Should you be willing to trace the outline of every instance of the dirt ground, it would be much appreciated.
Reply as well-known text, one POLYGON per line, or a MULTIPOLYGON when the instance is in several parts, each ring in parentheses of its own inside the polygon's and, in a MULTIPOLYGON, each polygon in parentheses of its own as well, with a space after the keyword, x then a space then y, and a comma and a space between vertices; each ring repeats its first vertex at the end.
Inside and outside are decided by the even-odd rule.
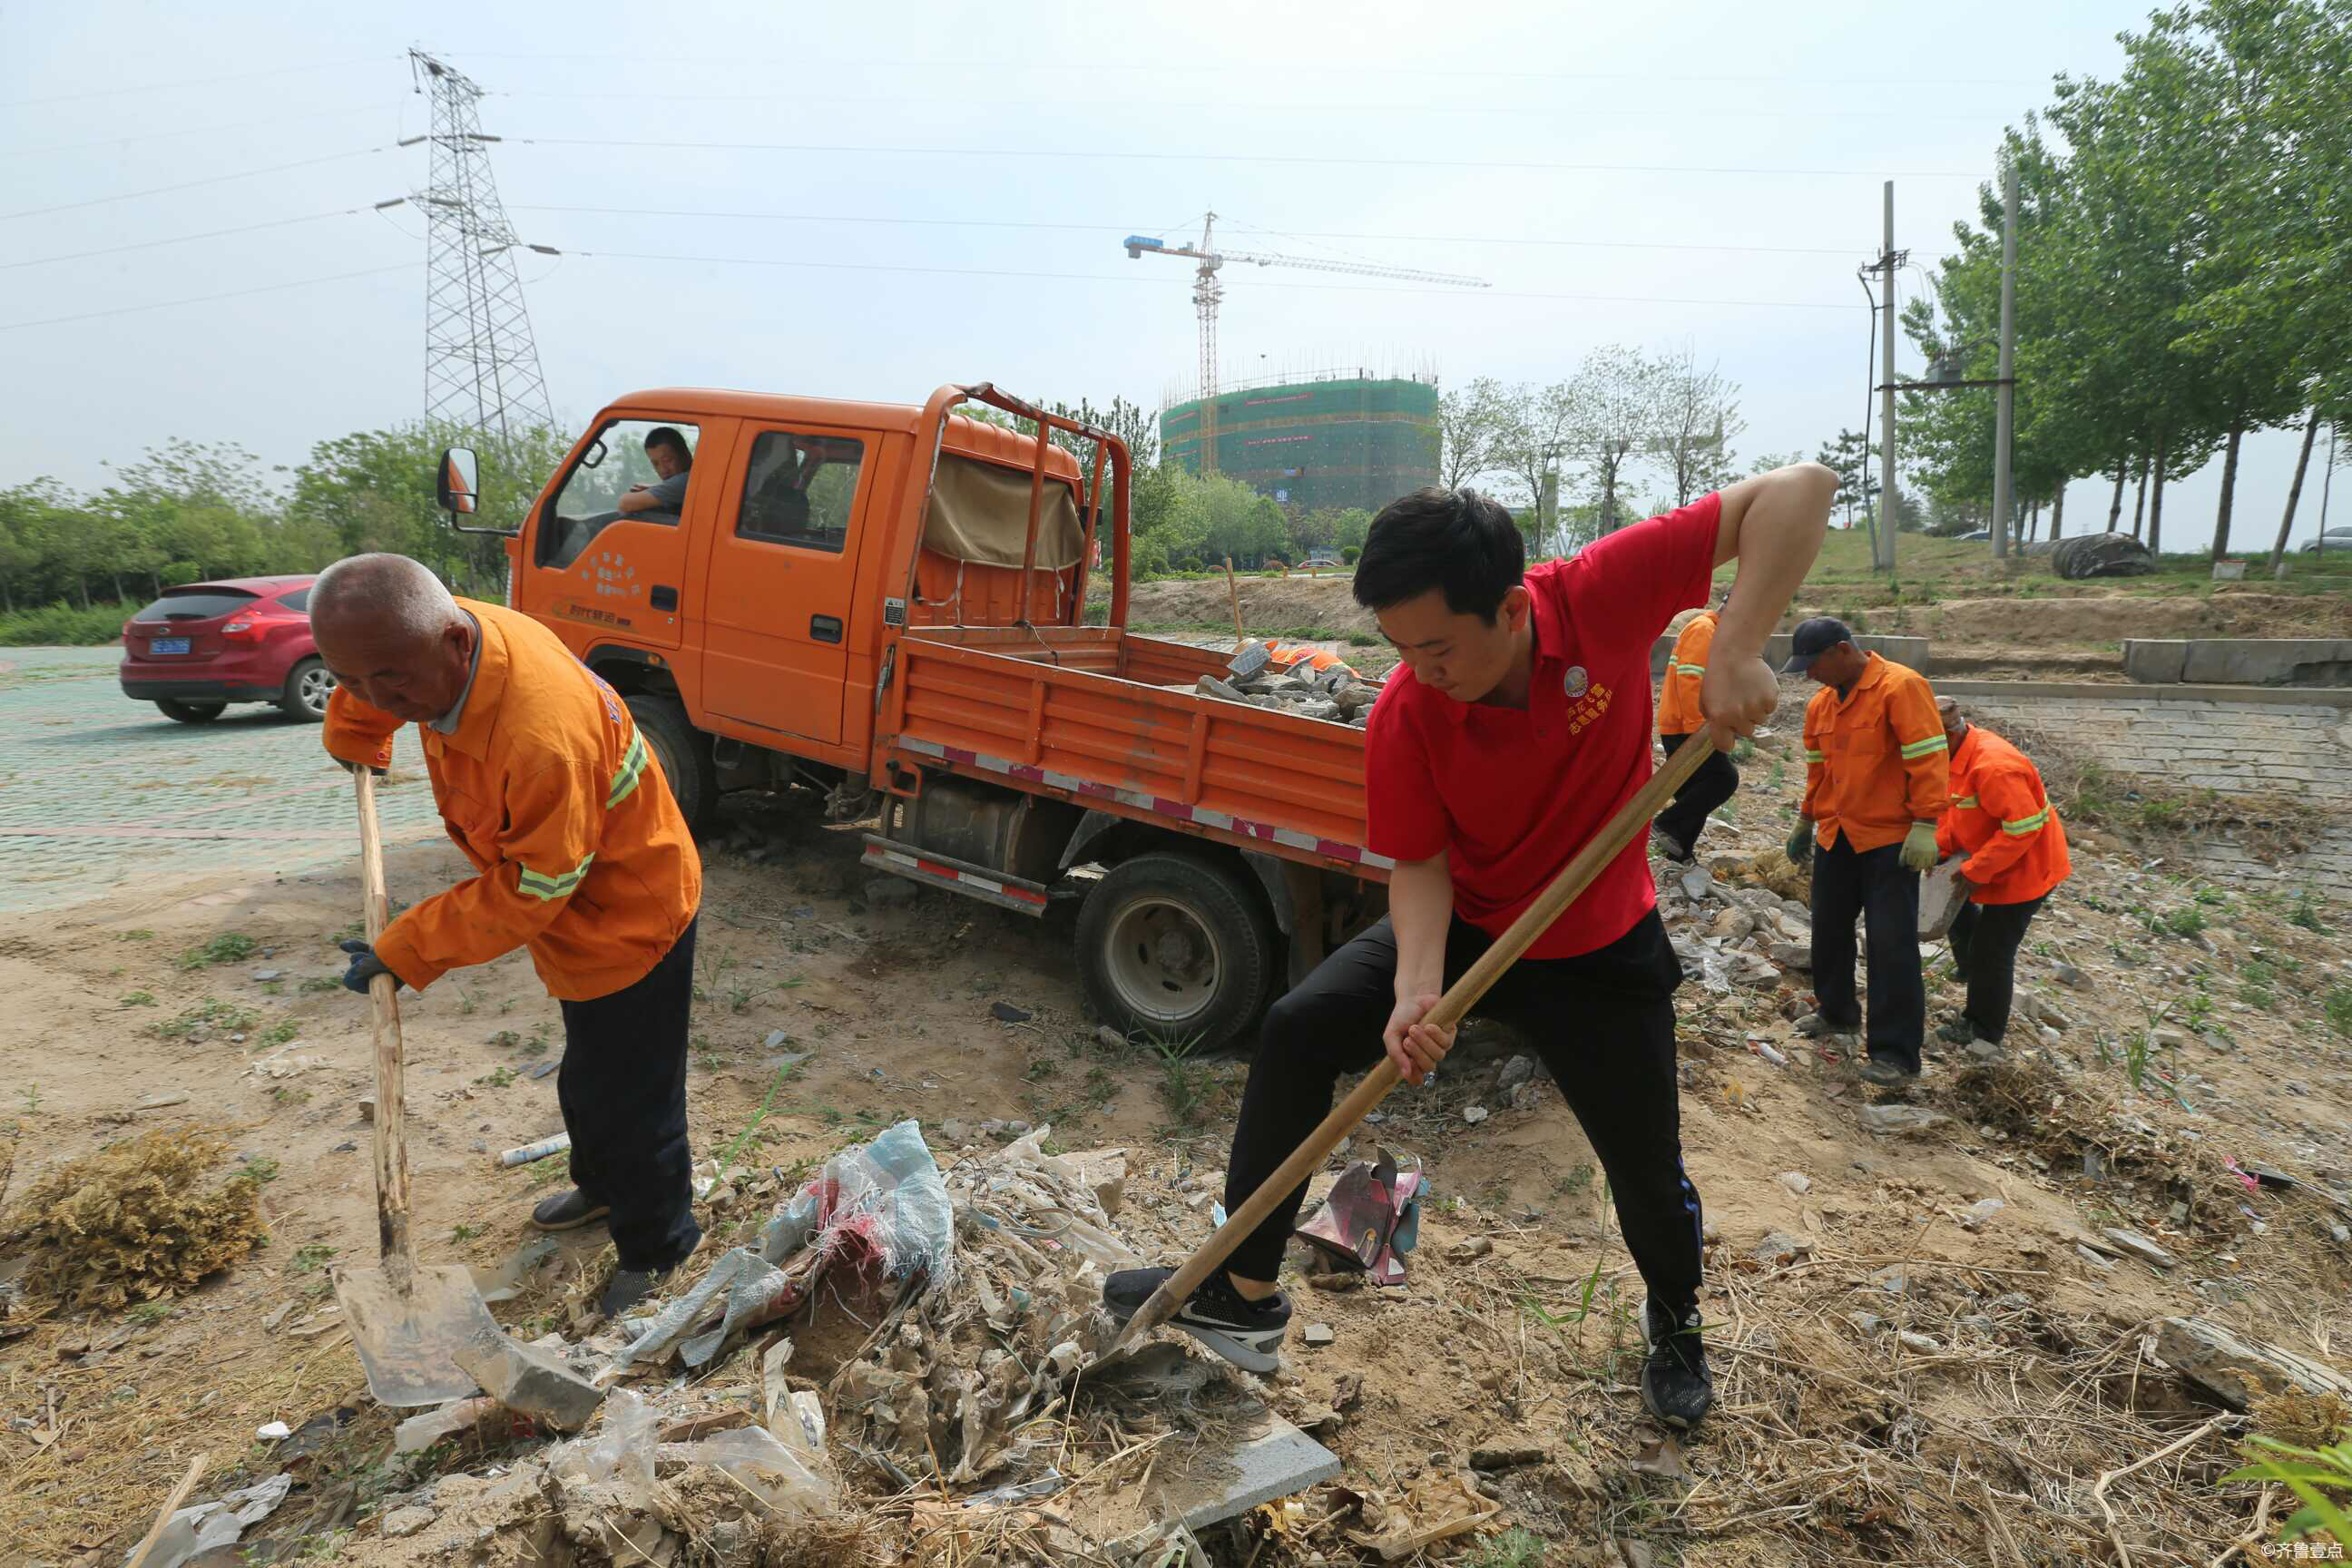
MULTIPOLYGON (((1686 1444, 1649 1425, 1636 1395, 1639 1294, 1588 1144, 1550 1089, 1507 1090, 1507 1037, 1470 1037, 1429 1089, 1401 1091, 1348 1156, 1381 1145, 1423 1165, 1433 1186, 1403 1289, 1329 1289, 1290 1277, 1298 1316, 1269 1398, 1341 1457, 1344 1477, 1211 1540, 1218 1563, 1373 1563, 1365 1520, 1449 1485, 1490 1514, 1421 1555, 1486 1564, 2106 1561, 2210 1563, 2264 1513, 2268 1540, 2290 1510, 2223 1476, 2251 1425, 2223 1420, 2179 1454, 2094 1494, 2097 1479, 2228 1414, 2155 1356, 2158 1320, 2192 1314, 2342 1369, 2352 1324, 2340 1193, 2352 1189, 2352 980, 2342 939, 2352 910, 2206 887, 2177 876, 2163 846, 2075 832, 2077 875, 2035 925, 2019 980, 2063 1026, 2018 1022, 2005 1063, 1938 1054, 1911 1101, 1938 1119, 1914 1137, 1868 1133, 1850 1052, 1796 1034, 1808 982, 1796 967, 1709 985, 1696 960, 1734 915, 1740 865, 1781 840, 1799 779, 1788 705, 1701 850, 1720 873, 1695 902, 1663 871, 1668 921, 1696 962, 1679 997, 1686 1164, 1705 1200, 1717 1415, 1686 1444), (2177 1259, 2159 1268, 2102 1239, 2106 1226, 2138 1231, 2177 1259)), ((427 1498, 455 1523, 463 1496, 544 1444, 525 1433, 394 1457, 388 1415, 370 1401, 321 1266, 373 1251, 366 1010, 332 981, 359 901, 354 874, 277 879, 259 869, 0 921, 0 1079, 16 1195, 56 1165, 149 1127, 216 1130, 259 1192, 268 1244, 192 1290, 146 1308, 79 1314, 19 1296, 0 1325, 0 1563, 119 1563, 195 1454, 208 1460, 194 1499, 290 1472, 290 1498, 246 1536, 244 1561, 473 1562, 457 1530, 435 1557, 380 1539, 391 1511, 427 1498)), ((1101 1040, 1077 1001, 1066 913, 1038 921, 930 891, 869 907, 855 831, 824 827, 813 802, 737 800, 709 845, 689 1100, 698 1158, 740 1147, 789 1194, 825 1155, 913 1116, 945 1164, 992 1121, 1050 1124, 1059 1148, 1125 1147, 1133 1163, 1118 1226, 1136 1252, 1173 1261, 1205 1237, 1244 1066, 1235 1058, 1188 1064, 1101 1040)), ((417 1232, 426 1259, 497 1267, 562 1162, 498 1170, 494 1153, 553 1133, 561 1021, 520 954, 404 997, 417 1232)), ((393 854, 394 898, 424 896, 463 870, 437 844, 393 854)), ((568 1327, 561 1286, 498 1309, 519 1333, 568 1327)), ((566 1240, 560 1274, 574 1293, 610 1261, 591 1233, 566 1240)), ((705 1223, 730 1245, 767 1215, 741 1201, 705 1223)), ((1930 1026, 1956 1011, 1960 991, 1931 953, 1930 1026)), ((1112 1456, 1075 1453, 1065 1471, 1124 1485, 1112 1456)), ((1252 604, 1252 620, 1293 625, 1279 605, 1252 604)), ((1344 584, 1284 589, 1337 602, 1344 584)))

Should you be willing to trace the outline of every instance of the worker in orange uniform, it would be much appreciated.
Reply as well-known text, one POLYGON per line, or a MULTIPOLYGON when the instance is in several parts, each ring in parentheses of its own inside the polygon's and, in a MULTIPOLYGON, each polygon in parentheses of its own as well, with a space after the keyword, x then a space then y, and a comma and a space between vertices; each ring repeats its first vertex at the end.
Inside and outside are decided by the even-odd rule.
POLYGON ((450 970, 481 964, 527 946, 541 981, 561 1005, 567 1042, 557 1081, 575 1187, 538 1205, 531 1223, 552 1231, 606 1218, 619 1261, 599 1305, 615 1317, 693 1252, 701 1236, 691 1212, 685 1073, 701 863, 660 767, 619 696, 531 617, 485 603, 455 600, 424 565, 402 556, 371 553, 331 563, 316 580, 308 607, 320 656, 339 681, 323 725, 326 751, 348 767, 389 765, 393 732, 414 721, 445 827, 478 874, 404 910, 374 942, 344 942, 352 960, 343 984, 361 994, 377 973, 421 991, 450 970))
POLYGON ((1950 802, 1937 825, 1937 849, 1942 856, 1966 855, 1958 869, 1968 897, 1949 932, 1954 960, 1969 988, 1963 1016, 1937 1031, 1954 1044, 2001 1043, 2011 1011, 2016 955, 2030 922, 2051 891, 2072 872, 2065 835, 2034 763, 2011 743, 1966 719, 1956 701, 1940 698, 1937 703, 1948 746, 1950 802))
POLYGON ((1822 686, 1807 705, 1803 731, 1808 773, 1800 822, 1786 847, 1793 863, 1811 862, 1811 963, 1819 1012, 1800 1025, 1811 1034, 1851 1031, 1863 1021, 1856 1005, 1854 920, 1866 921, 1868 950, 1866 1059, 1858 1069, 1865 1080, 1883 1087, 1902 1087, 1919 1075, 1925 1035, 1925 992, 1917 940, 1920 875, 1935 864, 1937 826, 1948 802, 1948 742, 1929 684, 1917 672, 1856 647, 1844 623, 1819 616, 1797 626, 1784 673, 1806 673, 1822 686))
MULTIPOLYGON (((1658 712, 1659 742, 1669 757, 1705 726, 1698 701, 1709 654, 1727 594, 1715 608, 1700 610, 1683 628, 1675 643, 1661 686, 1658 712)), ((1685 865, 1695 861, 1698 837, 1710 814, 1735 795, 1740 777, 1729 753, 1710 748, 1707 758, 1654 821, 1651 841, 1665 859, 1685 865)))

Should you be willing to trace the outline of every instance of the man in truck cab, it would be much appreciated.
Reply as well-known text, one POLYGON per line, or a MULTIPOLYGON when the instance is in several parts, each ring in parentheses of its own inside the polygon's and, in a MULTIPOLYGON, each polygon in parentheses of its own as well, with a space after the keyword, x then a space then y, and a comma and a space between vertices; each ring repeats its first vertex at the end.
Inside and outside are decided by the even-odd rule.
POLYGON ((694 945, 701 881, 699 858, 660 768, 619 697, 531 617, 490 604, 455 600, 425 566, 403 556, 369 553, 330 564, 313 586, 309 609, 320 656, 340 681, 322 728, 326 751, 347 766, 389 766, 394 731, 414 721, 444 826, 477 874, 402 911, 373 943, 347 940, 347 986, 362 994, 377 973, 421 991, 453 969, 482 964, 522 946, 563 1016, 567 1042, 557 1079, 575 1188, 539 1204, 530 1223, 551 1231, 607 1220, 619 1264, 599 1304, 615 1317, 693 1252, 701 1235, 691 1214, 685 1077, 694 945))
MULTIPOLYGON (((1423 1022, 1433 1005, 1651 776, 1650 649, 1675 613, 1705 601, 1717 565, 1739 562, 1698 693, 1705 743, 1724 749, 1773 713, 1780 689, 1761 650, 1822 542, 1836 479, 1825 467, 1803 463, 1754 478, 1595 542, 1572 558, 1525 569, 1523 539, 1506 509, 1475 491, 1425 489, 1389 505, 1372 523, 1353 586, 1402 659, 1374 708, 1365 744, 1370 848, 1392 859, 1388 916, 1332 954, 1268 1012, 1239 1114, 1223 1199, 1236 1210, 1328 1114, 1336 1080, 1388 1057, 1411 1083, 1423 1083, 1454 1044, 1454 1031, 1423 1022)), ((1561 1089, 1606 1172, 1627 1247, 1648 1289, 1642 1396, 1659 1420, 1687 1428, 1708 1410, 1712 1387, 1700 1337, 1701 1207, 1681 1160, 1672 993, 1682 973, 1658 914, 1643 843, 1637 835, 1486 995, 1479 1010, 1516 1023, 1561 1089)), ((1292 1312, 1276 1280, 1305 1187, 1288 1195, 1171 1321, 1239 1366, 1270 1372, 1292 1312)), ((1172 1270, 1122 1270, 1106 1282, 1106 1307, 1131 1318, 1172 1270)))
POLYGON ((652 431, 645 437, 644 448, 659 479, 654 485, 634 485, 617 500, 618 511, 625 515, 660 514, 676 518, 681 511, 692 465, 692 456, 682 435, 666 425, 652 431))

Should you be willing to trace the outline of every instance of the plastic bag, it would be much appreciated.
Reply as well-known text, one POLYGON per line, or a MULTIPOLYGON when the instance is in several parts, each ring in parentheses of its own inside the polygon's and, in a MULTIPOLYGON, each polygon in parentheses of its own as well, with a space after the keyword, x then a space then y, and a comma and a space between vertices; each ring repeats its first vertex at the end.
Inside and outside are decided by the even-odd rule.
POLYGON ((660 1445, 661 1458, 710 1466, 728 1475, 772 1512, 818 1512, 832 1510, 836 1497, 832 1480, 813 1469, 802 1457, 761 1426, 747 1426, 719 1433, 694 1442, 660 1445))
POLYGON ((896 1280, 925 1270, 935 1283, 943 1283, 952 1260, 952 1209, 943 1183, 917 1121, 910 1119, 884 1131, 868 1143, 841 1152, 827 1161, 821 1173, 763 1230, 760 1255, 771 1264, 781 1264, 805 1246, 834 1251, 855 1241, 878 1259, 884 1278, 896 1280))
POLYGON ((550 1472, 559 1480, 613 1487, 625 1505, 643 1512, 654 1507, 656 1426, 654 1411, 643 1398, 628 1389, 614 1389, 605 1398, 604 1425, 595 1437, 576 1439, 560 1446, 551 1457, 550 1472))
MULTIPOLYGON (((173 1568, 191 1558, 236 1543, 246 1529, 268 1517, 284 1500, 292 1484, 291 1473, 281 1473, 266 1481, 173 1512, 146 1558, 147 1568, 173 1568)), ((130 1556, 139 1555, 135 1547, 130 1556)))

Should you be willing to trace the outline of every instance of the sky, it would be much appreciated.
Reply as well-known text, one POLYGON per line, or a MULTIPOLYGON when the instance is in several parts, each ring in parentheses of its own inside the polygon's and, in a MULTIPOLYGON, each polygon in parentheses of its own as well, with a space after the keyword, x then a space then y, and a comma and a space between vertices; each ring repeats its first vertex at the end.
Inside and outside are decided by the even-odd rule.
MULTIPOLYGON (((686 384, 915 403, 942 382, 989 379, 1039 400, 1125 397, 1156 409, 1196 375, 1190 264, 1122 251, 1129 232, 1191 238, 1213 209, 1223 245, 1273 255, 1475 276, 1482 289, 1286 267, 1228 267, 1220 339, 1226 378, 1341 367, 1549 383, 1601 343, 1688 351, 1740 385, 1741 457, 1813 449, 1864 417, 1870 320, 1854 270, 1879 249, 1882 182, 1895 181, 1901 297, 1919 291, 1990 174, 2002 129, 2047 101, 2053 74, 2114 76, 2146 0, 1981 0, 1971 7, 1693 0, 1667 9, 1559 1, 1141 4, 610 5, 130 3, 0 0, 0 488, 47 473, 79 489, 168 438, 230 442, 289 466, 325 438, 415 418, 424 409, 425 222, 414 204, 373 210, 426 183, 427 100, 414 89, 407 50, 424 47, 479 82, 497 185, 520 239, 562 250, 522 266, 530 322, 559 423, 571 429, 629 390, 686 384)), ((2245 444, 2235 540, 2266 547, 2283 509, 2296 436, 2272 431, 2245 444)), ((2167 491, 2167 544, 2210 540, 2220 463, 2167 491)), ((2067 531, 2104 516, 2105 485, 2076 481, 2067 531)), ((2294 537, 2317 527, 2309 496, 2294 537)))

